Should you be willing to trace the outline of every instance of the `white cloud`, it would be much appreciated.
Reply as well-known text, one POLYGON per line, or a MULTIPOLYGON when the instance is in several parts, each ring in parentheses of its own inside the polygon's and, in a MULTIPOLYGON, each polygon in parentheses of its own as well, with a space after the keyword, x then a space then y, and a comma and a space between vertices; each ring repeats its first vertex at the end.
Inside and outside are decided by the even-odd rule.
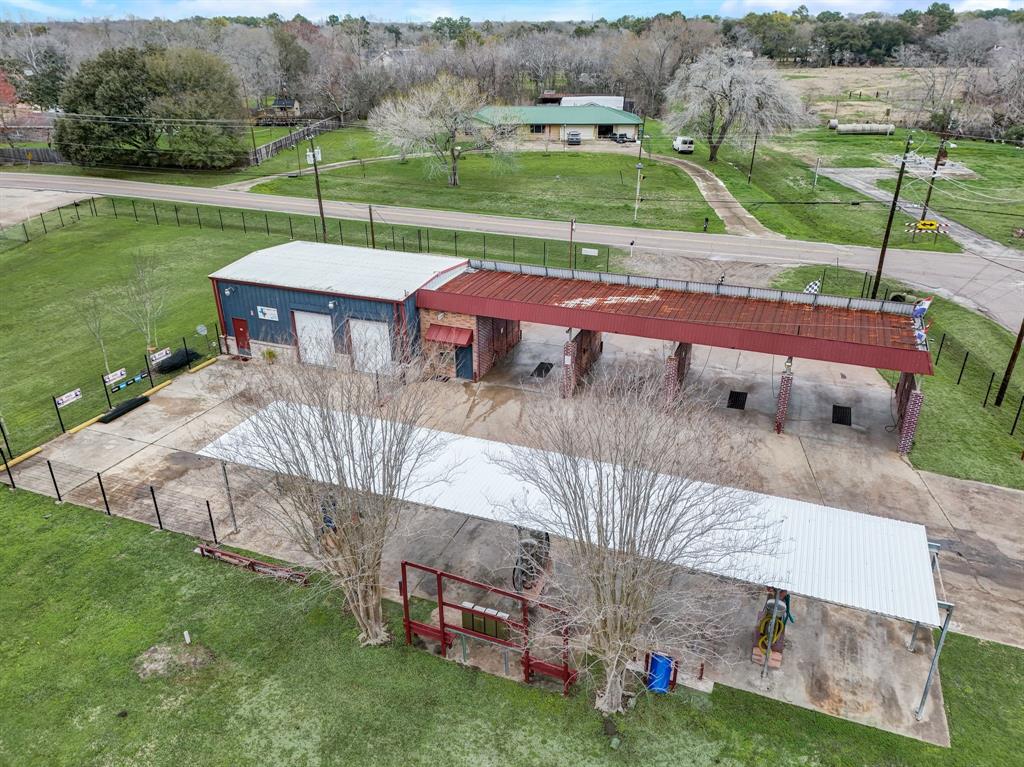
POLYGON ((4 10, 7 17, 9 10, 17 10, 43 16, 59 17, 65 14, 66 10, 57 6, 37 0, 6 0, 4 10))

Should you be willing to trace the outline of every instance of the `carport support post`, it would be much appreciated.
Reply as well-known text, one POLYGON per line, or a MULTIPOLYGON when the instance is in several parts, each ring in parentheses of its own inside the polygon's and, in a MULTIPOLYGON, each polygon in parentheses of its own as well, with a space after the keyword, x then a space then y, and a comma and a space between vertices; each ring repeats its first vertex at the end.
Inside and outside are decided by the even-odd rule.
POLYGON ((236 534, 239 529, 237 523, 233 501, 226 468, 226 463, 222 461, 221 463, 222 473, 224 481, 229 511, 231 518, 234 531, 236 534))
POLYGON ((782 434, 784 430, 793 379, 792 371, 787 369, 781 376, 781 380, 777 403, 777 409, 775 421, 775 430, 777 434, 782 434))
POLYGON ((919 705, 914 712, 915 717, 919 722, 923 717, 923 713, 935 672, 937 669, 939 659, 948 631, 950 622, 954 607, 953 603, 939 602, 939 606, 946 610, 946 614, 929 670, 925 685, 919 705))

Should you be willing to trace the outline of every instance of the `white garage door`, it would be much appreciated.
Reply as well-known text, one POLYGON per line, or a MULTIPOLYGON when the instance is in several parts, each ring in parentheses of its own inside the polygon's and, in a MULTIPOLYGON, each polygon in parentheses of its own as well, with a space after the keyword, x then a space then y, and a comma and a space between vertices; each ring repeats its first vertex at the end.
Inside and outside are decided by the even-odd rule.
POLYGON ((365 372, 376 372, 387 368, 392 361, 391 346, 391 337, 388 323, 384 322, 357 320, 352 319, 348 321, 353 361, 353 367, 357 370, 365 372))
POLYGON ((308 312, 294 311, 294 319, 296 332, 298 339, 299 357, 302 362, 319 365, 332 367, 336 365, 332 319, 330 315, 308 312))

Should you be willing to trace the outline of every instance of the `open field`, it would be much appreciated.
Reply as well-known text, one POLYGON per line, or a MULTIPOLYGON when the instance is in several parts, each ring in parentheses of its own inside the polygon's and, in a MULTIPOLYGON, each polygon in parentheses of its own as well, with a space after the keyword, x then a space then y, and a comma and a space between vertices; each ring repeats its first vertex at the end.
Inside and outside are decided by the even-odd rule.
MULTIPOLYGON (((635 155, 565 152, 556 144, 550 153, 528 151, 500 159, 489 155, 468 155, 460 163, 460 187, 449 187, 443 175, 432 174, 429 162, 423 159, 381 162, 359 167, 337 169, 321 174, 322 195, 332 199, 563 220, 574 218, 584 222, 632 226, 637 172, 635 155)), ((638 226, 700 232, 705 217, 710 218, 710 232, 724 232, 724 227, 691 180, 682 170, 668 165, 646 162, 638 226)), ((299 196, 316 196, 313 178, 276 180, 255 187, 254 191, 299 196)))
MULTIPOLYGON (((337 597, 265 579, 192 554, 194 540, 29 494, 0 493, 0 529, 7 555, 0 562, 3 675, 0 680, 0 760, 26 767, 72 765, 426 764, 722 765, 734 767, 757 765, 921 765, 983 767, 1011 764, 1024 733, 1024 714, 1017 691, 1024 680, 1024 651, 955 635, 949 636, 940 668, 952 739, 947 750, 721 686, 709 695, 683 690, 666 697, 641 696, 635 711, 615 719, 622 742, 614 749, 583 685, 565 700, 556 693, 487 675, 400 644, 374 649, 357 648, 355 623, 342 613, 337 597), (209 653, 205 667, 141 680, 133 667, 138 656, 157 643, 180 644, 184 629, 209 653)), ((400 634, 399 610, 391 604, 392 632, 400 634)))
MULTIPOLYGON (((198 323, 206 324, 212 339, 217 315, 207 274, 253 250, 294 239, 317 240, 320 223, 318 218, 249 212, 211 208, 106 198, 96 199, 98 217, 92 217, 88 203, 46 214, 48 235, 39 216, 6 232, 8 239, 0 239, 0 272, 13 290, 5 290, 0 322, 0 369, 11 372, 0 380, 0 413, 17 454, 60 433, 50 397, 82 386, 84 399, 61 411, 67 427, 82 422, 107 408, 99 381, 104 369, 99 348, 82 321, 75 297, 97 291, 112 308, 105 322, 105 340, 113 370, 126 366, 130 376, 144 368, 144 338, 114 311, 120 285, 128 278, 134 254, 152 257, 164 265, 157 278, 167 289, 165 314, 158 324, 158 345, 180 347, 183 335, 194 349, 206 342, 195 334, 198 323), (59 342, 42 341, 39 328, 54 325, 61 328, 59 342), (26 232, 33 239, 22 242, 26 232)), ((378 220, 375 228, 377 249, 403 249, 448 254, 567 266, 568 252, 566 242, 390 225, 378 220)), ((364 246, 373 240, 364 222, 328 220, 328 241, 364 246)), ((588 243, 575 243, 579 268, 603 269, 616 260, 617 250, 601 246, 597 257, 582 256, 578 251, 588 243)), ((114 396, 115 400, 138 394, 139 385, 114 396)))
MULTIPOLYGON (((813 160, 809 165, 790 153, 759 141, 751 183, 747 183, 751 149, 727 145, 722 148, 715 163, 708 162, 707 144, 697 139, 695 153, 685 158, 714 172, 748 211, 769 228, 790 238, 858 245, 879 246, 883 236, 889 207, 820 175, 815 186, 813 160)), ((960 247, 946 237, 935 243, 918 238, 916 242, 904 231, 901 219, 890 237, 890 247, 958 252, 960 247)), ((654 153, 673 154, 671 139, 659 122, 647 120, 647 133, 652 137, 649 143, 654 153)))
MULTIPOLYGON (((1024 389, 1024 365, 1018 364, 1006 399, 1000 409, 993 406, 995 393, 1013 346, 1014 336, 995 323, 951 301, 936 297, 925 318, 933 324, 929 333, 934 359, 943 334, 947 334, 947 340, 933 376, 919 378, 925 397, 914 447, 908 458, 916 468, 950 476, 1024 489, 1024 462, 1020 459, 1024 444, 1024 415, 1014 437, 1009 435, 1024 389), (990 372, 997 372, 987 407, 982 407, 990 380, 990 372), (970 350, 969 363, 958 386, 965 350, 970 350)), ((865 279, 862 273, 844 269, 828 268, 825 291, 831 294, 859 296, 865 279)), ((784 273, 775 280, 776 287, 797 291, 823 274, 820 267, 797 267, 784 273)), ((883 279, 882 292, 906 289, 897 282, 883 279)), ((882 372, 893 386, 896 380, 895 374, 882 372)))
MULTIPOLYGON (((306 140, 297 153, 293 150, 282 151, 259 166, 223 171, 202 170, 180 171, 171 169, 86 167, 71 165, 34 165, 0 166, 3 172, 29 171, 34 172, 47 172, 65 175, 80 175, 160 183, 211 187, 248 180, 272 174, 295 172, 311 168, 305 161, 306 140)), ((390 154, 391 150, 379 145, 372 133, 363 127, 348 127, 316 136, 315 143, 322 148, 323 164, 390 154)), ((257 133, 257 143, 267 143, 277 137, 282 129, 263 127, 256 130, 269 131, 262 137, 257 133)), ((241 137, 245 148, 251 149, 251 138, 247 133, 241 137)))

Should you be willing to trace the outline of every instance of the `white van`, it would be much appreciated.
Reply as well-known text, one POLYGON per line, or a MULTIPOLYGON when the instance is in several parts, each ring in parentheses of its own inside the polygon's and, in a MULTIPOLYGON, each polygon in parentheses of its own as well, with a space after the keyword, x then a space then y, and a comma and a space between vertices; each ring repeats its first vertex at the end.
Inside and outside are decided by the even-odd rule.
POLYGON ((683 136, 677 136, 673 141, 672 146, 675 151, 682 154, 692 154, 694 151, 694 141, 691 137, 683 136))

